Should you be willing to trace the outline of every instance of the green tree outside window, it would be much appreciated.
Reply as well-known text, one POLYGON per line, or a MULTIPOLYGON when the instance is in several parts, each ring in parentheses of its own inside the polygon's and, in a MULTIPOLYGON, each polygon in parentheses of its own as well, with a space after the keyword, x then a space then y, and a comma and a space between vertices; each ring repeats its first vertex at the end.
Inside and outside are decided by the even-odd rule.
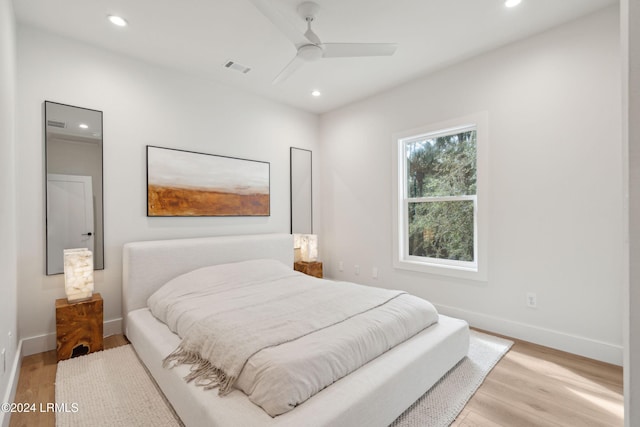
POLYGON ((414 256, 472 262, 474 261, 476 175, 476 130, 467 130, 453 133, 424 138, 405 143, 406 167, 406 188, 408 223, 408 237, 409 255, 414 256))

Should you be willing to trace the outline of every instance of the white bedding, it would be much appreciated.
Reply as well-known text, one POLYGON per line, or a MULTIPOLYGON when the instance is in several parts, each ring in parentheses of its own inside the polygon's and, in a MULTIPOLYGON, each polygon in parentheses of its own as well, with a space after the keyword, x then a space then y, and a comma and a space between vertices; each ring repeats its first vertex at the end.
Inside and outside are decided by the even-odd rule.
POLYGON ((197 343, 199 356, 207 346, 200 331, 202 325, 208 323, 215 338, 207 338, 209 344, 214 343, 218 350, 205 353, 215 360, 228 358, 229 354, 248 352, 247 358, 239 362, 241 371, 234 385, 272 416, 289 411, 324 388, 439 320, 438 314, 431 304, 419 298, 400 292, 321 280, 300 274, 274 260, 253 260, 199 269, 170 281, 149 298, 149 306, 154 315, 180 336, 188 338, 183 343, 197 343), (247 343, 237 352, 238 342, 226 343, 237 334, 247 343), (349 299, 365 291, 366 298, 349 299), (315 310, 320 316, 307 316, 315 310), (293 305, 283 303, 290 299, 293 305), (264 299, 272 302, 265 306, 264 299))

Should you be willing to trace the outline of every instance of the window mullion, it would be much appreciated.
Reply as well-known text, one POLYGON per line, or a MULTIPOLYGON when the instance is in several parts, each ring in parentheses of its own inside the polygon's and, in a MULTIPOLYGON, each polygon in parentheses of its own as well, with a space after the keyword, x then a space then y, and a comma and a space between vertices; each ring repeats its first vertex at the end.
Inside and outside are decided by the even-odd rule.
POLYGON ((429 197, 409 198, 405 199, 410 203, 416 203, 435 202, 458 201, 468 201, 477 199, 475 195, 466 195, 462 196, 437 196, 429 197))

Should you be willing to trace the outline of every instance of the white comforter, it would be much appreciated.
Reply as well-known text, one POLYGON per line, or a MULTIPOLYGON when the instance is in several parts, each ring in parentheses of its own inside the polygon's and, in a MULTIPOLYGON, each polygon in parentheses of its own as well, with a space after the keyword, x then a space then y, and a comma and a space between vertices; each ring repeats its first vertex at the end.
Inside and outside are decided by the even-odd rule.
POLYGON ((319 391, 396 345, 437 321, 437 312, 431 304, 419 298, 400 292, 316 279, 296 272, 276 261, 256 260, 208 267, 185 274, 169 282, 149 298, 148 305, 153 314, 183 339, 182 349, 197 350, 197 355, 211 364, 233 379, 231 383, 272 416, 287 412, 319 391), (208 335, 203 338, 205 328, 208 335))

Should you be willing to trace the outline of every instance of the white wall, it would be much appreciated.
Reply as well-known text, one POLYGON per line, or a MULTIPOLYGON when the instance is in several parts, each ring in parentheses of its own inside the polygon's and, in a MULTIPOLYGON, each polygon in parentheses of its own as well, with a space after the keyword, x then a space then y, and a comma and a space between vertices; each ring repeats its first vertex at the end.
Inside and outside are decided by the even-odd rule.
POLYGON ((433 301, 443 313, 466 318, 476 326, 610 362, 622 364, 622 210, 620 57, 618 8, 614 7, 438 72, 355 104, 321 116, 321 161, 323 225, 321 232, 327 276, 385 287, 401 288, 433 301), (481 283, 393 269, 392 264, 392 184, 392 134, 481 111, 489 112, 489 280, 481 283), (525 307, 525 292, 537 293, 538 309, 525 307), (380 270, 377 281, 371 275, 373 266, 380 270), (345 272, 338 271, 339 261, 344 262, 345 272), (360 275, 356 275, 354 265, 360 265, 360 275))
MULTIPOLYGON (((6 369, 3 373, 3 361, 0 355, 0 403, 12 401, 11 396, 12 386, 16 377, 15 367, 18 358, 17 321, 17 260, 16 237, 15 182, 14 156, 15 150, 15 88, 16 72, 15 19, 11 0, 0 0, 0 196, 0 271, 2 275, 0 282, 0 352, 5 349, 6 369)), ((0 411, 0 426, 7 425, 9 416, 0 411)))
POLYGON ((44 276, 43 101, 48 100, 104 111, 104 158, 105 270, 96 272, 95 292, 100 292, 104 299, 106 330, 117 330, 121 314, 121 249, 123 244, 130 241, 230 234, 289 232, 289 146, 296 146, 318 151, 318 117, 212 82, 147 64, 29 27, 18 28, 17 177, 18 209, 20 213, 18 232, 19 323, 21 338, 45 336, 25 342, 25 354, 55 347, 54 299, 64 297, 62 276, 44 276), (145 148, 147 144, 271 162, 271 217, 201 218, 146 218, 146 173, 145 148))
POLYGON ((637 309, 640 305, 640 123, 637 119, 640 113, 640 30, 636 24, 640 19, 640 0, 623 0, 621 4, 621 30, 623 89, 623 167, 625 174, 624 188, 628 198, 625 204, 624 221, 629 238, 624 242, 625 260, 625 296, 627 300, 625 305, 624 344, 625 351, 624 370, 625 427, 640 426, 640 314, 637 309))

